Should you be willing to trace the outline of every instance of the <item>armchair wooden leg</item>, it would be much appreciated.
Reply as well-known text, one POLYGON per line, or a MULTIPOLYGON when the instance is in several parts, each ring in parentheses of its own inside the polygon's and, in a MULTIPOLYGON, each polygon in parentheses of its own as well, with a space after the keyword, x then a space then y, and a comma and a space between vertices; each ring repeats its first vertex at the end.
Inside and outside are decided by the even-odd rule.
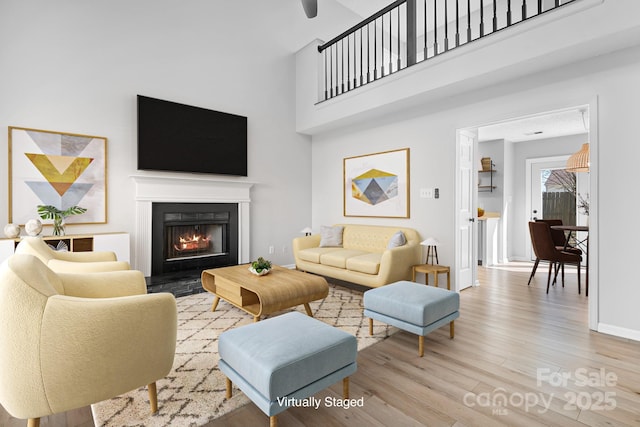
POLYGON ((228 378, 226 378, 226 398, 229 399, 232 397, 232 383, 230 379, 228 378))
POLYGON ((343 377, 343 399, 349 399, 349 377, 345 377, 344 379, 343 377))
POLYGON ((40 423, 40 418, 31 418, 33 419, 28 419, 27 427, 39 427, 40 423))
POLYGON ((450 338, 453 339, 454 337, 454 321, 451 321, 450 324, 450 338))
POLYGON ((277 427, 277 416, 270 416, 270 427, 277 427))
POLYGON ((373 335, 373 319, 371 318, 369 318, 369 335, 373 335))
POLYGON ((419 357, 423 357, 424 353, 424 336, 419 336, 419 357))
POLYGON ((151 410, 151 413, 155 413, 158 411, 157 390, 156 383, 154 382, 149 384, 148 385, 148 391, 151 410))

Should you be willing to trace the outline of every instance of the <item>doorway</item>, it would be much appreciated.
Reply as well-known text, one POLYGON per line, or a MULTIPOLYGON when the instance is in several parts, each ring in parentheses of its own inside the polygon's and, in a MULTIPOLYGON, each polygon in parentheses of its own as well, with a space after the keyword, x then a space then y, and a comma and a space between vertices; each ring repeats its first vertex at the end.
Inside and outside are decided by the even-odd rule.
MULTIPOLYGON (((596 330, 598 321, 597 310, 598 303, 597 284, 597 247, 594 243, 597 239, 596 209, 597 189, 597 116, 597 99, 593 99, 588 105, 559 109, 517 118, 507 118, 503 120, 464 129, 478 134, 478 142, 474 147, 474 158, 479 162, 483 141, 503 140, 504 146, 504 163, 501 169, 505 172, 497 184, 504 189, 500 201, 502 221, 504 261, 530 261, 530 241, 526 224, 533 217, 530 202, 532 196, 526 194, 530 184, 525 186, 525 176, 530 176, 525 171, 525 160, 544 157, 567 156, 580 149, 581 143, 590 142, 592 155, 590 174, 578 174, 577 180, 584 189, 577 191, 591 198, 590 220, 591 224, 589 235, 590 245, 590 265, 589 328, 596 330), (539 130, 536 126, 547 121, 551 123, 553 116, 574 116, 572 120, 564 120, 564 124, 573 121, 577 131, 561 135, 555 135, 539 130), (561 152, 550 150, 551 155, 542 153, 531 154, 537 144, 557 147, 555 137, 574 135, 573 145, 561 152), (520 131, 521 138, 502 136, 486 131, 497 131, 502 130, 520 131), (523 124, 532 125, 527 128, 523 124)), ((459 244, 456 250, 456 259, 464 259, 464 255, 458 253, 463 247, 459 244)), ((473 198, 472 213, 477 209, 477 193, 473 198)), ((576 220, 578 224, 587 220, 579 212, 576 220)), ((477 229, 471 247, 477 246, 477 229)), ((477 265, 473 265, 473 277, 477 277, 477 265)), ((455 227, 456 233, 462 222, 457 219, 455 227)), ((458 166, 458 179, 457 188, 459 183, 460 171, 458 166)), ((463 129, 458 129, 458 143, 460 133, 463 129)))

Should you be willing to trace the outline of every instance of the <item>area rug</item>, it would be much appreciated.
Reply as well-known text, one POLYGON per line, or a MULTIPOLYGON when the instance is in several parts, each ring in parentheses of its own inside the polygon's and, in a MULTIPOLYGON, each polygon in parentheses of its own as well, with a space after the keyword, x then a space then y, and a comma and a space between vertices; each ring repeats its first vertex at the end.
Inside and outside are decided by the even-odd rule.
MULTIPOLYGON (((217 339, 220 334, 228 329, 251 323, 254 317, 221 300, 215 312, 210 312, 213 296, 209 292, 177 298, 178 316, 178 328, 176 353, 173 369, 167 377, 157 381, 159 410, 155 415, 150 414, 147 389, 144 387, 113 399, 92 405, 93 418, 96 426, 148 426, 152 427, 169 426, 200 426, 249 402, 243 393, 234 391, 232 399, 225 399, 225 377, 218 369, 217 339)), ((338 286, 330 285, 328 297, 323 300, 309 303, 315 318, 353 334, 358 339, 358 351, 390 336, 396 329, 376 322, 373 336, 369 336, 368 321, 362 314, 362 293, 338 286)), ((304 306, 294 308, 304 314, 304 306)))

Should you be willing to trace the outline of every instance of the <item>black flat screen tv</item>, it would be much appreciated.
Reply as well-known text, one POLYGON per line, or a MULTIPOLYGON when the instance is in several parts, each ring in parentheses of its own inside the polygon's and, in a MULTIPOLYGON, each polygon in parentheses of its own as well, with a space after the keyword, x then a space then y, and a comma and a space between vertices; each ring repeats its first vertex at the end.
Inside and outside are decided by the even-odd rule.
POLYGON ((137 99, 138 115, 138 170, 186 172, 247 176, 247 117, 207 109, 138 95, 137 99))

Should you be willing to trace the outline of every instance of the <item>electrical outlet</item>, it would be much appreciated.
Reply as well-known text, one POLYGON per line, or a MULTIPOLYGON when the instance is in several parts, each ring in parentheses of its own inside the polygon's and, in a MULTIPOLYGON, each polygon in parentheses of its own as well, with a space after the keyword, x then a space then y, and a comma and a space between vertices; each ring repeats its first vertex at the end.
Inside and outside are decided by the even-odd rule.
POLYGON ((286 246, 282 246, 282 254, 286 255, 288 250, 287 246, 285 245, 286 246))
POLYGON ((274 246, 269 246, 268 250, 269 254, 274 254, 275 250, 274 246))
POLYGON ((439 197, 439 188, 435 188, 434 192, 434 196, 437 200, 439 197))

